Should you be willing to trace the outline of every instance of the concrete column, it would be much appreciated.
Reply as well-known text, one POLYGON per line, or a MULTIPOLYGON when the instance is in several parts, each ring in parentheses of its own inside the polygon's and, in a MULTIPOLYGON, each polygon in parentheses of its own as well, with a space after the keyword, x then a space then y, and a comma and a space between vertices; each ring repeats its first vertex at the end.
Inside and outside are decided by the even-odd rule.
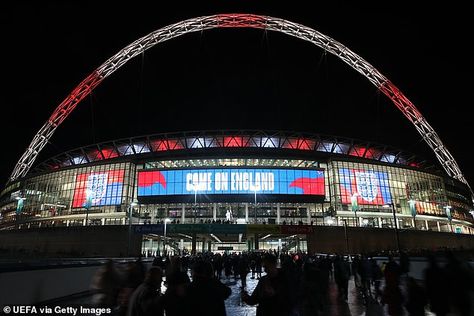
POLYGON ((191 252, 192 254, 196 254, 196 240, 197 238, 196 233, 193 233, 192 238, 192 247, 191 252))
POLYGON ((66 226, 69 226, 70 224, 70 220, 67 220, 66 222, 66 226))
POLYGON ((378 219, 378 227, 381 228, 382 228, 382 219, 380 216, 378 219))
POLYGON ((102 218, 101 221, 101 225, 104 226, 105 224, 105 218, 102 218))
POLYGON ((439 221, 435 222, 437 223, 437 227, 439 233, 441 230, 439 221))
POLYGON ((249 210, 248 205, 249 207, 248 203, 243 204, 245 205, 245 220, 247 224, 249 220, 248 216, 249 218, 249 210))
POLYGON ((280 212, 281 214, 280 207, 280 203, 277 203, 277 216, 276 223, 279 224, 280 224, 280 214, 281 216, 280 212))
POLYGON ((415 228, 416 227, 415 223, 415 219, 413 217, 412 220, 412 227, 415 228))
POLYGON ((309 207, 307 209, 307 224, 310 225, 311 223, 311 211, 309 207))
POLYGON ((206 245, 208 240, 205 238, 204 237, 202 243, 201 247, 202 246, 201 248, 203 253, 206 251, 206 245))
POLYGON ((212 248, 212 242, 213 241, 209 240, 207 242, 207 251, 211 252, 212 248))
POLYGON ((183 251, 184 249, 184 239, 180 239, 180 250, 183 251))
POLYGON ((84 217, 83 222, 83 226, 86 226, 87 222, 86 224, 86 220, 84 217))
POLYGON ((253 235, 255 236, 254 239, 254 249, 257 250, 259 249, 259 238, 258 234, 253 235))
POLYGON ((214 203, 213 206, 213 220, 216 220, 217 218, 217 203, 214 203))
POLYGON ((429 230, 428 220, 425 220, 425 224, 426 230, 429 230))
POLYGON ((182 204, 182 209, 181 220, 181 224, 184 224, 185 222, 185 204, 182 204))

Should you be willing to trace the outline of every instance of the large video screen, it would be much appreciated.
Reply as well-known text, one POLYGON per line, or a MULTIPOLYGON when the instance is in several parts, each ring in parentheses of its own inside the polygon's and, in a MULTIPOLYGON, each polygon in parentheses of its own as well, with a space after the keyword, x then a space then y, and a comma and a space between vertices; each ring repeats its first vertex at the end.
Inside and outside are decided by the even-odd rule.
POLYGON ((138 175, 138 197, 149 196, 177 195, 208 194, 279 194, 302 195, 325 195, 324 176, 324 171, 320 170, 292 169, 257 169, 234 168, 230 169, 200 169, 178 170, 152 171, 140 171, 138 175))
POLYGON ((351 204, 351 199, 354 195, 357 199, 358 204, 363 205, 382 205, 392 203, 387 172, 383 172, 367 170, 340 168, 339 173, 341 197, 343 204, 351 204))
POLYGON ((124 176, 124 170, 111 170, 111 171, 84 173, 77 175, 72 207, 76 208, 79 207, 86 207, 87 202, 91 206, 117 205, 121 204, 121 200, 123 188, 124 176))

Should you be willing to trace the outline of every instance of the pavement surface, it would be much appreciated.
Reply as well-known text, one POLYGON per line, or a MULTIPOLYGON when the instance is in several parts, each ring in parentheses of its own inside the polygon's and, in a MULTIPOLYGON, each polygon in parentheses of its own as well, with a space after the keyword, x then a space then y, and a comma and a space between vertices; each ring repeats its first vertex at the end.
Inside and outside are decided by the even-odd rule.
MULTIPOLYGON (((326 306, 320 315, 342 316, 349 315, 389 315, 385 312, 383 307, 375 302, 371 302, 366 306, 364 303, 363 297, 354 286, 353 279, 349 283, 349 290, 348 301, 346 302, 339 298, 336 284, 332 281, 330 282, 329 293, 326 306)), ((256 316, 256 306, 250 306, 242 302, 240 298, 240 280, 235 281, 232 277, 229 280, 223 279, 222 282, 232 288, 232 295, 225 301, 226 305, 227 315, 232 316, 256 316)), ((250 295, 258 283, 257 279, 247 278, 247 290, 250 295)))
MULTIPOLYGON (((382 316, 389 315, 386 306, 382 306, 379 302, 372 298, 365 300, 363 295, 355 286, 353 277, 349 282, 349 293, 347 303, 339 297, 337 287, 333 280, 330 280, 329 291, 325 306, 322 312, 316 316, 382 316)), ((231 288, 232 292, 231 296, 225 301, 226 311, 228 316, 256 316, 256 306, 250 306, 241 301, 240 295, 241 289, 241 281, 232 277, 228 279, 224 277, 220 281, 231 288)), ((72 304, 90 306, 90 297, 83 297, 74 299, 72 298, 67 301, 62 303, 66 305, 72 304)), ((258 279, 251 279, 249 273, 246 289, 250 295, 258 283, 258 279)), ((424 316, 435 316, 432 312, 426 311, 424 316)), ((163 282, 162 289, 162 293, 166 292, 166 287, 163 282)), ((403 315, 409 315, 405 311, 403 315)), ((380 288, 383 289, 383 283, 380 288)))
MULTIPOLYGON (((364 296, 355 286, 353 277, 349 282, 349 293, 347 303, 339 297, 337 287, 333 280, 330 281, 328 297, 324 309, 320 314, 314 316, 384 316, 388 314, 386 305, 382 306, 378 301, 372 298, 364 299, 364 296)), ((240 298, 240 288, 241 284, 240 280, 234 280, 234 278, 226 279, 224 278, 220 280, 225 284, 231 287, 232 291, 231 296, 225 301, 227 316, 256 316, 256 306, 250 306, 242 302, 240 298)), ((258 283, 258 279, 252 279, 248 276, 246 289, 250 295, 258 283)), ((432 312, 426 311, 424 316, 435 316, 432 312)), ((404 315, 409 315, 404 309, 404 315)), ((383 289, 383 283, 380 288, 383 289)))

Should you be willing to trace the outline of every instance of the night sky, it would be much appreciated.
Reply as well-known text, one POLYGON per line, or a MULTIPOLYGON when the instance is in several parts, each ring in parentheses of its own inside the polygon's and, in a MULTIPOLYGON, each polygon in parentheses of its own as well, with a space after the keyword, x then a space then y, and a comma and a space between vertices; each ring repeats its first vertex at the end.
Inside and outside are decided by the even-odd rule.
MULTIPOLYGON (((211 1, 173 2, 165 5, 163 1, 134 1, 129 3, 97 1, 49 1, 0 4, 0 29, 2 42, 1 129, 3 140, 0 187, 5 183, 15 164, 34 136, 60 102, 92 71, 129 43, 159 28, 192 17, 222 13, 252 13, 279 17, 311 27, 337 40, 364 58, 395 84, 413 102, 436 131, 455 158, 470 183, 474 184, 474 170, 470 157, 472 118, 473 69, 471 51, 467 47, 472 39, 473 20, 468 15, 467 4, 430 2, 422 9, 397 1, 359 6, 350 1, 332 1, 324 6, 315 6, 315 1, 242 1, 221 0, 211 1)), ((385 96, 366 79, 336 57, 311 44, 284 34, 254 29, 216 29, 199 33, 190 34, 159 44, 128 63, 98 86, 91 97, 85 99, 59 128, 36 162, 42 161, 55 154, 84 145, 121 138, 162 132, 227 129, 262 129, 302 131, 362 139, 394 146, 436 162, 436 159, 415 129, 385 96)))

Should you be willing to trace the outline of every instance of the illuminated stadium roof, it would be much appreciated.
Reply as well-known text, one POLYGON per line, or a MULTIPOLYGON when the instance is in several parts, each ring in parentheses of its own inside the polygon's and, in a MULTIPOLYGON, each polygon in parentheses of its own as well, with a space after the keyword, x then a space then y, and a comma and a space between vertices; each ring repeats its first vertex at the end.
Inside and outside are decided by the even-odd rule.
POLYGON ((173 154, 181 153, 191 155, 198 150, 202 154, 203 148, 207 152, 235 150, 242 152, 258 148, 266 149, 266 153, 274 151, 299 153, 310 152, 350 156, 382 162, 407 166, 426 168, 433 166, 426 161, 419 160, 416 156, 385 145, 347 138, 306 133, 276 131, 230 130, 228 131, 205 131, 156 134, 116 140, 85 146, 62 153, 39 164, 33 171, 34 173, 60 169, 66 167, 82 165, 109 160, 113 160, 128 156, 142 157, 158 156, 162 153, 173 154))

